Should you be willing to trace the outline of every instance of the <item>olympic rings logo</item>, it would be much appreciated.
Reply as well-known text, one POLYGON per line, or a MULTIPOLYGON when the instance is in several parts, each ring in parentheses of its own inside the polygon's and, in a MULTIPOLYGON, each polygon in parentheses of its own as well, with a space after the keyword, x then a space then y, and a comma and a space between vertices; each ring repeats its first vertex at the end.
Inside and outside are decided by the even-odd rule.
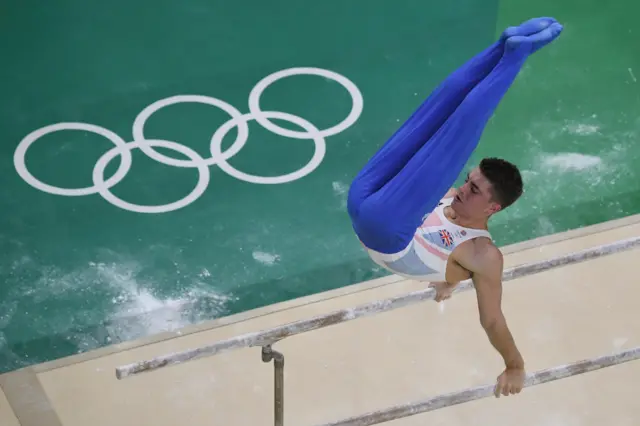
POLYGON ((299 67, 282 70, 269 75, 258 82, 250 92, 248 103, 249 113, 243 114, 233 106, 217 98, 198 95, 178 95, 159 100, 144 108, 135 119, 133 125, 133 141, 127 142, 110 130, 96 125, 76 122, 64 122, 45 126, 30 133, 19 143, 14 154, 14 165, 18 174, 32 187, 48 193, 64 196, 84 196, 98 193, 107 201, 120 208, 139 213, 165 213, 185 207, 198 199, 208 187, 210 180, 209 166, 215 165, 231 176, 244 181, 259 184, 282 184, 302 178, 317 168, 322 161, 326 152, 325 138, 343 132, 357 121, 363 109, 363 97, 356 85, 345 77, 335 72, 319 68, 299 67), (62 130, 80 130, 101 135, 116 145, 100 157, 94 166, 92 176, 93 186, 81 188, 61 188, 44 183, 32 175, 26 167, 25 156, 30 146, 42 136, 62 130), (294 75, 315 75, 336 81, 348 91, 352 99, 352 109, 343 121, 328 129, 320 130, 310 122, 296 115, 278 111, 261 111, 260 99, 267 87, 279 80, 294 75), (200 176, 193 191, 180 200, 162 205, 149 206, 130 203, 115 196, 110 189, 124 179, 132 165, 131 149, 139 149, 149 157, 163 164, 183 168, 196 168, 200 176), (265 177, 247 174, 234 168, 227 162, 244 147, 249 137, 248 123, 251 119, 273 133, 289 138, 314 140, 315 148, 314 154, 309 162, 298 170, 281 176, 265 177), (204 158, 187 146, 172 141, 157 139, 147 139, 144 134, 145 123, 153 113, 169 105, 189 102, 216 106, 232 117, 213 133, 210 143, 210 158, 204 158), (104 173, 106 166, 117 156, 121 157, 120 165, 111 178, 105 179, 104 173), (222 152, 222 142, 227 133, 237 126, 237 138, 226 151, 222 152), (186 156, 188 160, 172 158, 159 153, 153 147, 160 147, 179 152, 186 156), (299 126, 304 131, 295 131, 277 126, 270 119, 284 120, 299 126))

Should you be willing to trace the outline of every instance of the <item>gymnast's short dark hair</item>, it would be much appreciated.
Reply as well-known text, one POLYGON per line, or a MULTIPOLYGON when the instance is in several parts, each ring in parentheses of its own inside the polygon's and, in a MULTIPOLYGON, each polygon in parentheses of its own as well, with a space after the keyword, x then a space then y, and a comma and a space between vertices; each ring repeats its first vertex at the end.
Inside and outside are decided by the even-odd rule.
POLYGON ((484 177, 490 182, 492 189, 493 200, 501 205, 501 210, 505 209, 514 203, 523 194, 523 182, 521 174, 517 166, 510 162, 503 159, 493 157, 489 157, 481 160, 479 168, 484 177))

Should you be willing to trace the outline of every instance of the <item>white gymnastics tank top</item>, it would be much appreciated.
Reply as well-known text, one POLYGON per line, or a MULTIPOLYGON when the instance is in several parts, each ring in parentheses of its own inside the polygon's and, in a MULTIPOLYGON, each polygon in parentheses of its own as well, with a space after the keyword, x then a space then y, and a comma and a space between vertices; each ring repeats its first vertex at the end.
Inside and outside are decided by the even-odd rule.
POLYGON ((393 273, 410 279, 424 281, 445 281, 446 270, 448 258, 456 247, 466 241, 480 237, 486 237, 491 239, 490 233, 485 230, 468 228, 457 225, 449 221, 444 214, 444 209, 451 204, 454 198, 447 198, 442 200, 433 212, 425 216, 421 225, 416 231, 412 240, 408 246, 400 252, 392 254, 384 254, 367 248, 368 253, 375 263, 393 273))

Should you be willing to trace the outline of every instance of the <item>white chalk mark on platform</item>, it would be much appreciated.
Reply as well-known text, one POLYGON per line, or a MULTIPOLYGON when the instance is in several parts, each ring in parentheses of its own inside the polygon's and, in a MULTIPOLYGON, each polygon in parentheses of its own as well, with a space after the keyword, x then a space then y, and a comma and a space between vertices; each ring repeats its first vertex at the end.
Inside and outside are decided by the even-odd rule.
POLYGON ((263 264, 270 266, 276 263, 280 258, 280 256, 276 254, 267 253, 265 252, 256 251, 252 253, 253 258, 257 261, 263 264))
POLYGON ((349 185, 339 181, 333 181, 332 184, 333 191, 335 195, 339 200, 341 209, 345 209, 347 206, 347 198, 349 189, 349 185))
POLYGON ((563 130, 575 135, 580 135, 582 136, 587 135, 591 135, 597 133, 600 129, 600 127, 596 125, 580 123, 571 123, 563 127, 563 130))
POLYGON ((543 166, 547 168, 554 168, 563 171, 567 171, 571 170, 578 171, 597 167, 602 164, 602 158, 596 156, 570 152, 560 153, 543 157, 543 166))
POLYGON ((634 82, 637 82, 637 80, 631 68, 628 68, 628 71, 632 78, 634 82))
POLYGON ((628 338, 617 338, 613 340, 614 347, 619 351, 628 340, 628 338))
POLYGON ((342 182, 337 181, 333 181, 332 184, 333 191, 338 195, 343 195, 347 193, 349 189, 348 185, 342 182))

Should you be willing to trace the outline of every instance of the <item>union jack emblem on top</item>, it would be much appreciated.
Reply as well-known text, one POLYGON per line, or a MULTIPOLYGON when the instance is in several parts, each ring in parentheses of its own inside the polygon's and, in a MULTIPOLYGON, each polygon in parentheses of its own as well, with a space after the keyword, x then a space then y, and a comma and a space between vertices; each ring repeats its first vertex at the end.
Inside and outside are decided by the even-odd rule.
POLYGON ((439 233, 441 240, 445 246, 450 247, 453 243, 453 238, 451 234, 446 230, 439 230, 439 233))

